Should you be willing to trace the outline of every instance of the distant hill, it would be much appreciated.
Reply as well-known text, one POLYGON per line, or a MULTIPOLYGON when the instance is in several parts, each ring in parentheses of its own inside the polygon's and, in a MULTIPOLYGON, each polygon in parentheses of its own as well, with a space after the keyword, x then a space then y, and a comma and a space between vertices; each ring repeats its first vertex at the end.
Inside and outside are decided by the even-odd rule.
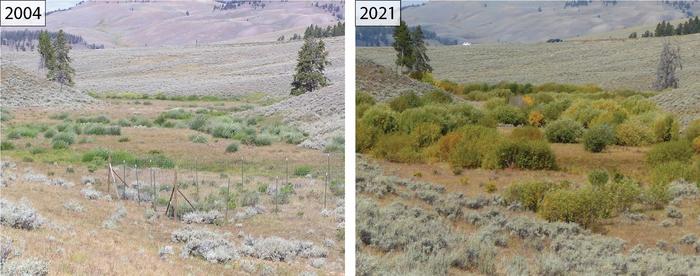
POLYGON ((654 25, 663 20, 676 20, 700 13, 700 2, 694 1, 516 1, 489 1, 483 2, 461 1, 430 1, 424 4, 402 10, 402 18, 411 26, 419 25, 445 39, 453 39, 462 42, 482 43, 505 42, 543 42, 551 38, 568 39, 643 25, 654 25))
POLYGON ((341 19, 337 16, 344 12, 344 2, 335 1, 333 7, 323 6, 329 2, 314 2, 298 1, 230 1, 199 0, 190 1, 88 1, 66 10, 54 12, 46 16, 48 29, 54 31, 60 29, 72 34, 80 36, 86 41, 97 44, 102 44, 107 48, 122 47, 175 45, 194 45, 198 43, 268 41, 273 41, 283 35, 290 38, 294 33, 303 34, 305 28, 312 24, 323 26, 336 24, 341 19), (227 7, 225 3, 238 3, 227 7))

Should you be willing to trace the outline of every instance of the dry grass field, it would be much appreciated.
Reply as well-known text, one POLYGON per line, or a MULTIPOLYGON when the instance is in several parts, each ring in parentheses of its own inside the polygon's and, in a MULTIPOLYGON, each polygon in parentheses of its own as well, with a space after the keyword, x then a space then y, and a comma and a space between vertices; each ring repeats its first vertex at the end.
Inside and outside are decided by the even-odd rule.
MULTIPOLYGON (((149 274, 261 274, 294 275, 305 272, 327 275, 343 274, 342 215, 342 188, 343 170, 342 155, 325 153, 279 142, 266 146, 240 145, 236 152, 225 151, 231 141, 188 129, 135 126, 121 128, 121 135, 82 135, 86 140, 65 150, 52 149, 52 140, 40 134, 35 138, 25 137, 10 140, 3 136, 3 140, 17 146, 13 149, 2 151, 3 164, 1 197, 16 204, 24 198, 47 221, 42 228, 35 230, 16 229, 2 225, 3 240, 12 239, 11 249, 22 254, 9 260, 34 257, 46 260, 50 274, 133 274, 145 272, 149 274), (228 214, 229 220, 219 217, 217 224, 194 226, 218 233, 230 233, 226 240, 232 244, 239 257, 225 264, 212 264, 197 257, 180 257, 181 245, 171 239, 171 234, 188 224, 163 216, 174 179, 175 170, 171 168, 156 168, 157 218, 151 218, 152 201, 120 200, 113 186, 109 187, 105 166, 92 167, 80 159, 96 147, 143 156, 155 151, 171 159, 178 168, 178 182, 185 185, 180 189, 195 206, 209 206, 224 215, 226 202, 220 191, 226 191, 229 182, 234 204, 228 214), (298 240, 309 241, 325 253, 314 257, 298 257, 285 261, 275 261, 244 254, 245 244, 249 237, 256 239, 276 237, 291 241, 298 240), (82 183, 85 176, 97 179, 93 189, 106 194, 109 188, 112 200, 89 200, 82 195, 84 189, 91 189, 82 183), (279 211, 275 211, 274 195, 281 189, 286 176, 294 189, 285 203, 279 203, 279 211), (118 220, 115 228, 105 228, 103 222, 122 204, 126 209, 126 215, 118 220), (63 206, 70 202, 76 202, 86 211, 74 212, 63 206), (61 179, 75 184, 69 187, 50 184, 52 179, 61 179), (161 257, 158 251, 170 245, 175 253, 161 257), (192 143, 193 134, 207 137, 207 143, 192 143), (329 168, 332 186, 324 189, 325 175, 329 168), (257 199, 252 206, 242 200, 252 193, 257 199), (296 168, 308 167, 308 175, 295 174, 296 168), (241 159, 245 160, 243 171, 245 182, 241 185, 241 159), (251 207, 263 212, 243 216, 251 207), (44 175, 46 180, 33 180, 44 175)), ((178 108, 187 110, 206 109, 230 110, 250 103, 239 101, 191 101, 104 99, 100 105, 87 107, 68 113, 56 108, 20 108, 9 111, 12 118, 2 123, 3 135, 18 126, 44 124, 53 128, 63 120, 56 118, 57 114, 73 119, 104 115, 115 122, 135 116, 152 120, 164 112, 178 108)), ((148 165, 141 164, 139 171, 142 195, 152 194, 148 165)), ((130 165, 126 172, 127 183, 135 183, 137 171, 130 165)), ((283 243, 264 250, 286 252, 283 243)), ((114 163, 116 173, 124 178, 124 166, 114 163)), ((180 207, 186 206, 181 196, 180 207)))
MULTIPOLYGON (((610 41, 573 41, 561 43, 509 44, 485 44, 466 46, 451 46, 429 47, 428 52, 436 79, 446 79, 459 83, 512 81, 522 83, 541 84, 547 82, 582 84, 596 84, 608 89, 620 89, 651 90, 662 42, 668 40, 681 47, 681 55, 683 59, 683 69, 679 71, 680 88, 691 87, 700 81, 700 54, 697 50, 700 46, 700 35, 696 34, 668 38, 630 39, 610 41)), ((392 48, 357 48, 357 58, 369 59, 393 69, 395 55, 392 48)))

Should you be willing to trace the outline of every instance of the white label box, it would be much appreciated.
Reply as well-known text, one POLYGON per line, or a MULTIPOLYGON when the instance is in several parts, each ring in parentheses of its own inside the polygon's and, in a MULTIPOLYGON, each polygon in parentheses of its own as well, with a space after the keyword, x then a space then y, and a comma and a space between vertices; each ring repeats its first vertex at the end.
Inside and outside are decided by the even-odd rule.
POLYGON ((365 0, 357 0, 355 7, 356 7, 355 12, 356 26, 360 27, 369 26, 399 26, 401 19, 401 1, 399 0, 373 1, 365 0))
POLYGON ((0 26, 5 27, 46 27, 46 4, 45 0, 0 0, 0 26))

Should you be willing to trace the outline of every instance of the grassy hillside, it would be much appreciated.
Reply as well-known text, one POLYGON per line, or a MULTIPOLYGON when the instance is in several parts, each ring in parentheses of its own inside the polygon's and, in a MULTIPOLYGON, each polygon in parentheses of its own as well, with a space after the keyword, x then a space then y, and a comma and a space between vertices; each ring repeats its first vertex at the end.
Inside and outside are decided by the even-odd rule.
MULTIPOLYGON (((700 34, 667 38, 658 38, 611 41, 582 41, 551 44, 546 43, 530 44, 486 44, 467 47, 459 46, 431 47, 428 51, 436 79, 448 79, 459 83, 513 81, 537 84, 550 82, 584 84, 593 83, 609 89, 624 89, 649 90, 652 84, 662 42, 668 39, 680 46, 683 59, 683 69, 679 73, 681 88, 700 81, 700 41, 700 34)), ((394 50, 390 48, 358 48, 357 57, 370 59, 380 64, 391 67, 394 61, 394 50)))
MULTIPOLYGON (((491 1, 487 2, 455 1, 431 1, 422 6, 405 9, 402 13, 402 19, 413 25, 420 24, 442 36, 479 43, 500 42, 540 42, 552 38, 570 38, 615 30, 640 25, 655 24, 660 21, 684 18, 687 14, 669 5, 665 5, 658 1, 641 2, 637 1, 619 1, 614 5, 606 5, 601 1, 595 1, 586 6, 566 7, 564 1, 491 1)), ((691 12, 697 14, 700 10, 700 5, 694 4, 691 8, 691 12)))
POLYGON ((303 34, 304 28, 312 24, 324 26, 334 24, 338 21, 333 15, 321 8, 315 7, 309 2, 274 2, 266 3, 264 8, 256 8, 247 4, 231 10, 214 10, 215 1, 187 1, 141 2, 97 1, 84 3, 66 11, 56 12, 47 16, 47 26, 52 30, 63 29, 70 33, 83 36, 87 42, 105 44, 105 47, 177 45, 191 45, 233 40, 242 41, 273 41, 282 35, 290 36, 294 33, 303 34))

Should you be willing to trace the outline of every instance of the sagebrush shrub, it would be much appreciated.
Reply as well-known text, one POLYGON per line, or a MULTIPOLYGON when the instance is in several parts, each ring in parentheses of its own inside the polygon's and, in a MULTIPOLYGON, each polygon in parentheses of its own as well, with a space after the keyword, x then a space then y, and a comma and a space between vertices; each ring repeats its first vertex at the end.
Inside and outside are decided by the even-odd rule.
POLYGON ((594 152, 602 152, 607 146, 615 143, 615 138, 614 131, 609 125, 601 125, 595 126, 586 131, 583 136, 583 141, 584 147, 587 151, 594 152))
POLYGON ((189 140, 194 143, 202 143, 206 144, 208 141, 207 137, 203 135, 195 134, 189 136, 189 140))
POLYGON ((376 103, 375 99, 369 94, 365 92, 359 91, 356 94, 356 105, 364 104, 373 105, 376 103))
POLYGON ((683 140, 675 141, 661 143, 653 146, 651 150, 647 154, 646 158, 648 164, 654 166, 666 162, 676 161, 683 162, 689 162, 693 155, 693 151, 690 142, 683 140))
POLYGON ((52 138, 52 143, 54 144, 59 143, 63 143, 67 145, 71 145, 75 143, 75 140, 76 136, 71 133, 61 132, 57 134, 52 138))
POLYGON ((294 170, 294 175, 296 176, 303 177, 311 173, 312 169, 313 168, 309 165, 303 165, 296 167, 294 170))
POLYGON ((554 143, 575 143, 582 136, 583 132, 583 126, 579 122, 569 119, 562 119, 554 121, 548 124, 545 130, 545 135, 548 141, 554 143))

